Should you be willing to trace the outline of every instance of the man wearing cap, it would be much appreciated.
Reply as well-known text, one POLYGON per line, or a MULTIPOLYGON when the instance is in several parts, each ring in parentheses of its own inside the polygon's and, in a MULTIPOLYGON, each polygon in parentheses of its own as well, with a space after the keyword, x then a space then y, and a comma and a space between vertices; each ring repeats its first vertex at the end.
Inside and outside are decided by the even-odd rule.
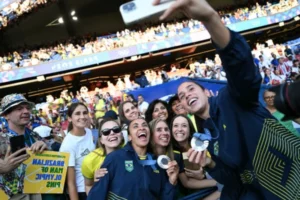
POLYGON ((23 190, 23 184, 26 167, 22 162, 29 158, 29 154, 21 155, 19 154, 26 151, 26 147, 16 152, 11 154, 9 138, 21 135, 24 135, 25 141, 25 146, 34 153, 36 152, 40 153, 47 148, 46 144, 42 141, 38 134, 25 127, 30 123, 30 118, 31 110, 34 104, 28 101, 23 95, 19 94, 11 94, 6 96, 2 99, 1 106, 1 110, 0 114, 7 120, 8 124, 8 133, 3 133, 0 137, 0 189, 2 189, 10 199, 16 200, 21 199, 35 199, 33 200, 41 199, 41 194, 36 195, 22 194, 23 190))

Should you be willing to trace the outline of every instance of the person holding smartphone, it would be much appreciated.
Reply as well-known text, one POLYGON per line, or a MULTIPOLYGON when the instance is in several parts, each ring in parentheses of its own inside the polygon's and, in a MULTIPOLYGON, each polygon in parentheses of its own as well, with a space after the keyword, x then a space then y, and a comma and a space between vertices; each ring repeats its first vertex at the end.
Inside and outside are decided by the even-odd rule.
MULTIPOLYGON (((274 200, 281 199, 294 199, 299 197, 300 182, 299 167, 299 149, 300 143, 299 139, 280 124, 259 102, 259 95, 262 79, 258 68, 254 65, 250 47, 242 36, 224 26, 217 12, 204 0, 178 0, 161 16, 162 20, 176 11, 182 11, 189 17, 201 21, 209 33, 220 57, 228 80, 227 86, 222 89, 217 97, 206 98, 204 87, 193 80, 188 80, 180 84, 177 91, 179 99, 185 109, 196 116, 196 125, 205 129, 205 133, 194 135, 198 140, 209 141, 208 150, 212 158, 207 157, 206 151, 189 149, 189 161, 204 167, 215 180, 224 185, 221 195, 221 199, 270 199, 274 200)), ((158 4, 161 0, 156 0, 153 4, 158 4)))
POLYGON ((36 133, 26 127, 30 122, 30 117, 32 108, 34 105, 33 103, 28 101, 23 95, 19 94, 11 94, 4 97, 1 102, 1 110, 0 115, 6 119, 8 123, 8 129, 6 133, 2 133, 0 137, 0 189, 2 189, 10 199, 20 199, 24 198, 35 199, 42 199, 40 194, 33 195, 27 194, 22 194, 24 183, 24 177, 26 166, 21 163, 30 157, 26 152, 27 147, 34 153, 40 153, 46 149, 47 145, 43 142, 41 137, 36 133))

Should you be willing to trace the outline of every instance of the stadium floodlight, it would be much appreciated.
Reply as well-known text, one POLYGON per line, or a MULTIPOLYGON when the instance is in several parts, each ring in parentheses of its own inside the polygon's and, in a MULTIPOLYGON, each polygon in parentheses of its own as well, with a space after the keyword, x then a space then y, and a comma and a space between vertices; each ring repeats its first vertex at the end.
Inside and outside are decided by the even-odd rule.
POLYGON ((63 18, 61 16, 58 20, 59 23, 63 24, 64 22, 63 18))
POLYGON ((284 22, 280 22, 279 25, 281 27, 285 25, 284 22))
POLYGON ((74 16, 76 13, 74 10, 71 12, 71 16, 74 16))
POLYGON ((298 16, 297 15, 294 19, 295 21, 299 21, 300 17, 298 16))
POLYGON ((77 16, 73 16, 72 18, 75 22, 76 20, 77 22, 78 18, 77 16))

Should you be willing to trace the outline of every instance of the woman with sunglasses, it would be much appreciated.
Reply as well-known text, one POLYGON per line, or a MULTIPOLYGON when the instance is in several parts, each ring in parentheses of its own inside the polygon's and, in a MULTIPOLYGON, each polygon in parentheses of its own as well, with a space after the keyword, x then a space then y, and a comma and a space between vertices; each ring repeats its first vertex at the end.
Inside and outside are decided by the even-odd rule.
POLYGON ((137 119, 139 116, 139 111, 137 107, 137 106, 134 105, 133 102, 129 101, 125 101, 120 104, 119 109, 118 111, 120 120, 122 127, 122 131, 125 143, 125 145, 128 141, 128 134, 127 130, 128 128, 128 124, 133 120, 137 119))
POLYGON ((178 176, 178 166, 176 161, 169 162, 167 172, 159 167, 153 159, 153 155, 150 154, 147 147, 150 139, 150 132, 148 124, 144 119, 139 118, 130 122, 128 130, 130 140, 125 147, 109 154, 106 158, 101 168, 106 168, 109 172, 96 183, 90 191, 88 198, 89 200, 100 199, 139 199, 150 200, 154 199, 171 200, 175 198, 177 180, 178 176))
POLYGON ((149 125, 150 125, 151 134, 150 141, 151 150, 154 154, 157 157, 161 155, 167 155, 171 160, 175 159, 179 166, 179 179, 182 185, 180 185, 180 192, 179 196, 182 195, 186 195, 188 194, 186 190, 187 189, 200 189, 204 188, 213 187, 217 185, 216 181, 212 180, 199 180, 192 178, 188 177, 185 172, 184 165, 182 157, 182 154, 178 151, 174 151, 172 146, 171 139, 171 134, 167 122, 159 118, 156 119, 152 120, 149 125))
POLYGON ((121 131, 120 125, 116 121, 109 119, 102 120, 99 126, 99 137, 97 145, 98 148, 93 151, 84 158, 81 168, 84 177, 85 183, 85 190, 87 195, 94 184, 94 182, 97 182, 100 177, 104 176, 108 171, 104 168, 100 168, 106 156, 110 153, 118 149, 122 146, 123 142, 123 137, 121 131))
POLYGON ((91 130, 86 128, 89 118, 89 113, 87 107, 82 103, 73 103, 69 108, 67 113, 69 122, 68 133, 62 143, 60 148, 60 152, 67 152, 70 154, 67 172, 67 187, 70 199, 75 200, 85 200, 87 196, 85 192, 84 178, 81 171, 81 167, 83 159, 92 151, 96 148, 93 142, 93 138, 91 130))

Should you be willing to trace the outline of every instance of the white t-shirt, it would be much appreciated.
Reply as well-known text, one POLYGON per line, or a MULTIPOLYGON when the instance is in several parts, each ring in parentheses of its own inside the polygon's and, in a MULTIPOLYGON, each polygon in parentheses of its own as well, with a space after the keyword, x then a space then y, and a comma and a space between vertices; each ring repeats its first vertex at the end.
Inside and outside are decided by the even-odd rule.
POLYGON ((83 136, 75 136, 72 134, 67 134, 62 143, 60 148, 60 152, 66 152, 70 153, 69 163, 68 166, 70 167, 74 167, 75 169, 76 180, 77 192, 85 192, 85 189, 84 178, 82 174, 81 169, 82 162, 85 156, 95 149, 95 145, 93 142, 93 136, 91 130, 86 128, 86 130, 85 128, 86 134, 83 136))
POLYGON ((269 67, 271 64, 269 61, 265 60, 264 61, 260 62, 262 61, 259 61, 259 66, 260 68, 264 67, 269 68, 269 67))
POLYGON ((144 101, 143 100, 142 105, 141 103, 138 107, 140 112, 142 113, 143 111, 148 109, 149 105, 149 103, 148 103, 144 101))

